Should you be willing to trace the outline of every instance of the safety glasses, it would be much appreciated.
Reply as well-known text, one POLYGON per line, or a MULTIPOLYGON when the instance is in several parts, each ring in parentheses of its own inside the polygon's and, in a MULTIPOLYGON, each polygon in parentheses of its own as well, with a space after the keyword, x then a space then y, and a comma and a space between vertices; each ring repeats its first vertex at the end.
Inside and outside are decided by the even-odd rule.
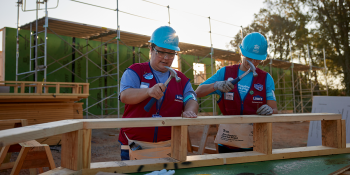
POLYGON ((153 49, 156 53, 157 55, 158 56, 165 59, 174 59, 175 55, 177 55, 176 51, 175 53, 170 53, 168 52, 158 51, 154 46, 153 49))

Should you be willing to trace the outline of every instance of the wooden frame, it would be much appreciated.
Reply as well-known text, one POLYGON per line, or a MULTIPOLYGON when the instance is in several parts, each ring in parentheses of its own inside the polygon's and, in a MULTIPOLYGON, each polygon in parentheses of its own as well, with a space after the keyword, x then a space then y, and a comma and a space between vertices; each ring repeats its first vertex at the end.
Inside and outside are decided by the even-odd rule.
POLYGON ((31 94, 31 95, 35 94, 55 95, 63 94, 66 95, 73 95, 80 94, 86 96, 90 95, 89 94, 89 83, 79 83, 59 82, 45 82, 25 81, 0 81, 0 86, 9 86, 14 88, 14 93, 10 93, 2 94, 0 95, 17 95, 15 94, 21 95, 25 94, 25 86, 26 87, 35 87, 36 91, 35 93, 26 93, 27 94, 31 94), (72 93, 62 93, 59 88, 70 88, 72 89, 72 93), (49 94, 48 91, 49 88, 55 88, 55 93, 51 93, 49 94), (19 88, 21 90, 18 92, 19 88))
POLYGON ((229 164, 272 160, 337 154, 350 153, 350 144, 345 144, 344 122, 341 119, 341 114, 313 113, 308 114, 279 114, 268 116, 253 115, 239 116, 206 116, 195 118, 183 118, 177 117, 155 118, 103 119, 92 119, 66 120, 30 126, 3 131, 0 131, 0 147, 19 142, 60 134, 64 134, 65 139, 62 143, 61 167, 43 174, 52 174, 56 173, 69 174, 82 174, 93 175, 100 171, 107 172, 127 173, 159 170, 164 168, 169 169, 188 168, 229 164), (130 127, 147 127, 150 126, 172 126, 172 152, 171 157, 159 159, 120 161, 91 163, 91 129, 115 128, 130 127), (254 151, 246 152, 221 154, 199 155, 187 156, 187 139, 188 125, 228 124, 229 123, 254 123, 254 151), (322 130, 323 146, 305 147, 282 149, 272 149, 272 122, 279 122, 304 121, 314 121, 317 120, 322 120, 322 130))

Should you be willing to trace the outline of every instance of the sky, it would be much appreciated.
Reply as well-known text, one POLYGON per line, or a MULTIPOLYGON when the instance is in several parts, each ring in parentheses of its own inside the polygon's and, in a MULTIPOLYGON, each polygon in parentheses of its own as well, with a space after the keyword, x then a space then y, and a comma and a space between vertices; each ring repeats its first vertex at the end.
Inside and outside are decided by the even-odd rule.
MULTIPOLYGON (((210 0, 151 0, 147 1, 141 0, 118 0, 119 10, 130 14, 119 12, 119 24, 121 30, 150 36, 155 29, 161 26, 168 25, 169 20, 168 9, 166 6, 170 6, 170 25, 176 30, 181 42, 207 46, 211 45, 209 30, 210 32, 209 15, 211 19, 212 41, 213 47, 223 49, 232 49, 227 45, 239 31, 241 26, 245 27, 253 21, 254 13, 258 13, 260 9, 264 7, 263 0, 218 0, 214 1, 210 0)), ((70 0, 60 0, 57 8, 48 10, 48 16, 50 17, 98 26, 117 29, 117 12, 80 3, 70 0)), ((17 18, 17 9, 16 4, 17 0, 2 0, 0 3, 0 29, 4 27, 11 27, 16 28, 17 18)), ((116 10, 117 4, 117 0, 101 0, 97 1, 91 0, 79 0, 79 1, 116 10)), ((20 26, 32 21, 37 17, 35 11, 24 12, 20 11, 20 26)), ((23 0, 26 10, 35 9, 35 0, 23 0)), ((57 4, 57 0, 50 0, 47 7, 55 7, 57 4)), ((39 13, 39 18, 44 17, 44 12, 42 9, 39 13)), ((2 49, 1 42, 0 43, 0 50, 2 49)))

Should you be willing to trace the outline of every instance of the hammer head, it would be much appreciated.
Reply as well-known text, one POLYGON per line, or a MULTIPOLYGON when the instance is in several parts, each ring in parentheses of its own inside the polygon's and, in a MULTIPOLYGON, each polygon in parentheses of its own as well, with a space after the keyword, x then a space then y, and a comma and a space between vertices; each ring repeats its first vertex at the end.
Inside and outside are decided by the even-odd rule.
POLYGON ((179 78, 178 76, 176 72, 176 71, 169 67, 165 66, 163 67, 167 68, 170 72, 170 77, 168 78, 172 77, 175 78, 176 82, 180 82, 181 80, 180 76, 179 78))
POLYGON ((255 77, 259 75, 256 73, 256 68, 253 63, 246 59, 245 59, 250 66, 250 71, 253 72, 253 76, 255 77))

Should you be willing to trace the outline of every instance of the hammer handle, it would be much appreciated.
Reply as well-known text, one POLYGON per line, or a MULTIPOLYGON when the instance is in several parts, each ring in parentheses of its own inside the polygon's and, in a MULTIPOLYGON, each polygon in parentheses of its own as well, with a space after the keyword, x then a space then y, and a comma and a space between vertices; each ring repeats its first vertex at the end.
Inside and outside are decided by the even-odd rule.
POLYGON ((236 84, 241 80, 240 77, 238 77, 230 82, 234 85, 236 84))
POLYGON ((144 108, 145 111, 149 112, 150 110, 150 109, 157 100, 154 98, 152 98, 147 104, 144 108))

